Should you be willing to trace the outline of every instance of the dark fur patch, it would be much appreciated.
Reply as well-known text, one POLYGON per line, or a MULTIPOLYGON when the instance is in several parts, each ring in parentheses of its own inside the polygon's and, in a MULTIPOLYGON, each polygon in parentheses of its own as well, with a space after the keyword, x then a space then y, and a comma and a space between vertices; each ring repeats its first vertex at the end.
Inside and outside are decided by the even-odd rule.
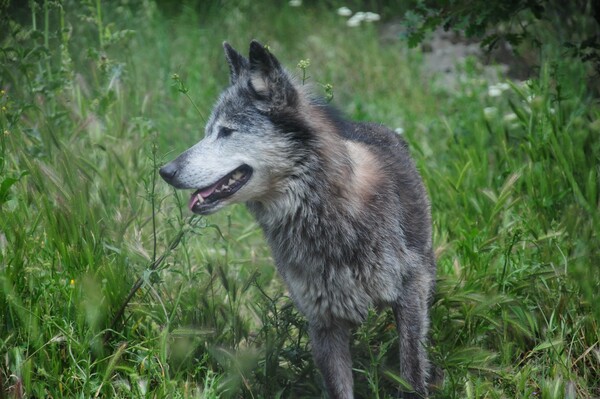
POLYGON ((267 116, 274 126, 286 136, 301 145, 311 147, 315 141, 315 137, 311 129, 296 113, 287 111, 274 112, 264 112, 263 115, 267 116))

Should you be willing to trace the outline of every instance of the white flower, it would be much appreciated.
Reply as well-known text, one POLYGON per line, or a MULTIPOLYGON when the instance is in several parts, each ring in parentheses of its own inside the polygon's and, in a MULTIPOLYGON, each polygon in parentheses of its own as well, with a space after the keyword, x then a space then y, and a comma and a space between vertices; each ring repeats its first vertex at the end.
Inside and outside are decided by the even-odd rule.
POLYGON ((502 90, 494 86, 490 86, 488 89, 488 95, 491 97, 497 97, 501 96, 502 92, 502 90))
POLYGON ((532 80, 524 80, 526 81, 522 81, 519 83, 520 87, 525 88, 530 88, 534 85, 533 84, 532 80))
POLYGON ((362 20, 361 18, 355 18, 355 16, 353 16, 347 20, 346 23, 348 27, 355 27, 359 26, 362 20))
POLYGON ((353 18, 349 18, 346 23, 348 27, 355 27, 359 26, 361 21, 353 18))
POLYGON ((483 110, 484 115, 486 119, 490 119, 496 115, 498 110, 497 109, 496 107, 485 107, 483 110))
POLYGON ((289 3, 290 6, 295 7, 300 7, 302 4, 302 0, 290 0, 289 3))
POLYGON ((348 17, 352 15, 352 11, 347 7, 341 7, 337 9, 337 14, 341 16, 348 17))
POLYGON ((510 88, 510 85, 507 83, 497 83, 499 84, 494 84, 488 87, 488 95, 491 97, 497 97, 501 95, 502 93, 510 88))
POLYGON ((370 22, 379 21, 381 18, 379 14, 371 12, 366 12, 364 15, 364 20, 368 22, 370 22))
POLYGON ((395 129, 395 132, 400 135, 402 135, 404 133, 404 129, 401 127, 399 127, 395 129))
POLYGON ((361 11, 355 13, 352 17, 347 20, 347 26, 352 27, 356 27, 360 25, 362 21, 364 21, 366 17, 366 13, 361 11))
POLYGON ((516 114, 511 112, 505 115, 504 114, 503 121, 505 121, 503 122, 510 123, 517 120, 517 118, 518 118, 516 114))

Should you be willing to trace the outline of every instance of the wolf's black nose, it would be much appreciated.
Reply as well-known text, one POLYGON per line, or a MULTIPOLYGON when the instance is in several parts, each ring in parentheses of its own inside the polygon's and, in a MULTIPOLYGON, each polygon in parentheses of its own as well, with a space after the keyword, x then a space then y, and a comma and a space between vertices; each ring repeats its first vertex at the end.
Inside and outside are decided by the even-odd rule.
POLYGON ((167 164, 160 168, 159 173, 164 180, 168 183, 171 183, 173 179, 176 175, 178 171, 178 169, 176 165, 172 162, 167 164))

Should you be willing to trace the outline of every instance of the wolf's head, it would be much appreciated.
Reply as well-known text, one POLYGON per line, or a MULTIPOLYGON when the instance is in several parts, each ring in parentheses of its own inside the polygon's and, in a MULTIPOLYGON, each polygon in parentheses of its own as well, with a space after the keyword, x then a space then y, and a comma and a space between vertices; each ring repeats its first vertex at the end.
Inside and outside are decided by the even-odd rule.
POLYGON ((287 180, 306 156, 311 139, 308 127, 298 111, 304 98, 299 88, 268 49, 256 41, 251 41, 248 59, 241 55, 228 44, 223 44, 230 71, 230 85, 219 98, 206 125, 205 138, 160 169, 160 174, 165 181, 177 188, 194 190, 189 201, 189 207, 192 212, 200 214, 212 213, 231 203, 251 201, 267 201, 281 194, 283 181, 287 180))

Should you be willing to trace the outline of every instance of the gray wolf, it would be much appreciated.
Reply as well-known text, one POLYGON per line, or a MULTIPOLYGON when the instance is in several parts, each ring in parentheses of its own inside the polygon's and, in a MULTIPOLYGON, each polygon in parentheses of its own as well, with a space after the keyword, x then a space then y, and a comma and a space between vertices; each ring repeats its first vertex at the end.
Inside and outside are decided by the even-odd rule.
POLYGON ((351 330, 365 319, 370 307, 390 306, 393 310, 399 335, 400 374, 414 389, 403 397, 426 397, 429 365, 426 352, 430 305, 435 279, 435 263, 432 247, 430 204, 420 176, 411 158, 406 142, 391 130, 375 123, 356 123, 345 120, 331 107, 311 95, 306 86, 296 82, 269 50, 256 41, 251 41, 248 59, 224 42, 224 49, 230 72, 230 85, 220 96, 207 123, 203 139, 159 170, 165 181, 177 188, 194 190, 189 201, 190 211, 204 215, 213 213, 232 203, 244 203, 262 227, 278 269, 296 306, 307 317, 314 360, 322 375, 327 392, 331 398, 353 398, 350 344, 351 330))

